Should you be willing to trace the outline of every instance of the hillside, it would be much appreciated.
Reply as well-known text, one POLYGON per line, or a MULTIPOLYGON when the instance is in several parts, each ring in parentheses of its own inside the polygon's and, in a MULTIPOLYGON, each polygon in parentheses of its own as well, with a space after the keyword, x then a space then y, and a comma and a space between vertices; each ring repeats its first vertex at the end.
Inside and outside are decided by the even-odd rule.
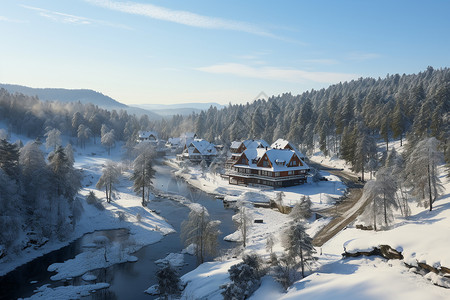
POLYGON ((67 103, 70 102, 80 102, 85 104, 90 103, 109 110, 113 109, 118 110, 123 109, 132 114, 140 115, 147 114, 150 119, 162 119, 159 115, 148 110, 136 107, 132 107, 119 102, 108 96, 96 91, 87 89, 74 89, 52 88, 33 88, 19 85, 5 84, 0 84, 0 88, 3 88, 11 93, 20 93, 29 96, 37 96, 40 100, 47 101, 55 101, 67 103))

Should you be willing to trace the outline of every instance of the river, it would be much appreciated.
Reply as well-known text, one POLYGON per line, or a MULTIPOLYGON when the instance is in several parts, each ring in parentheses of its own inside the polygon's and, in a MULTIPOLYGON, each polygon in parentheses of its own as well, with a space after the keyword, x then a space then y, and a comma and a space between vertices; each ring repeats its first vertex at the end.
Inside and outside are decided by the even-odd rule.
MULTIPOLYGON (((164 198, 157 198, 149 203, 149 208, 159 212, 177 232, 165 236, 160 242, 146 246, 132 255, 138 257, 138 262, 130 262, 114 265, 105 269, 101 269, 90 272, 97 276, 96 282, 106 282, 111 285, 108 289, 100 290, 86 298, 95 299, 151 299, 156 298, 142 292, 156 282, 155 273, 159 267, 153 262, 171 253, 179 253, 184 247, 180 239, 179 233, 182 221, 186 219, 189 212, 187 207, 175 201, 164 198)), ((0 284, 1 290, 0 299, 12 299, 31 296, 34 289, 47 283, 52 287, 64 285, 80 285, 86 283, 79 277, 66 281, 60 281, 54 282, 49 279, 54 273, 48 272, 47 267, 52 263, 65 261, 74 257, 84 250, 84 245, 91 244, 94 237, 100 235, 106 235, 111 240, 118 242, 126 242, 128 238, 128 232, 123 230, 98 231, 84 236, 65 247, 35 259, 0 278, 0 284)), ((237 230, 231 218, 234 213, 232 209, 225 209, 222 202, 210 195, 188 185, 184 180, 177 178, 173 175, 173 169, 163 165, 155 165, 156 175, 154 182, 154 186, 161 191, 174 193, 184 196, 190 200, 206 207, 210 214, 212 220, 220 220, 219 252, 223 252, 236 246, 237 244, 223 241, 223 237, 237 230)), ((185 265, 177 270, 181 276, 197 267, 195 256, 184 255, 185 265)))

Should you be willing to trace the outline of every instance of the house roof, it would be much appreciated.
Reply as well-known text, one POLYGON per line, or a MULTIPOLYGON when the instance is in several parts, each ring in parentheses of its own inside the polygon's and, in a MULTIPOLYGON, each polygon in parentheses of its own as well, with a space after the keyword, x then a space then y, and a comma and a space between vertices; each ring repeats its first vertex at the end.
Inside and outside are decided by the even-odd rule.
POLYGON ((286 140, 280 138, 271 145, 271 148, 278 149, 285 149, 288 144, 296 153, 299 158, 301 158, 305 157, 293 144, 286 140))
POLYGON ((233 149, 237 149, 241 146, 242 142, 240 141, 233 141, 231 144, 230 148, 233 149))
POLYGON ((139 131, 139 138, 149 138, 151 136, 155 136, 153 137, 158 138, 158 134, 156 132, 152 131, 139 131))
POLYGON ((289 167, 287 165, 291 160, 294 155, 296 155, 295 151, 291 150, 277 149, 254 148, 252 149, 248 149, 243 152, 248 160, 248 165, 239 165, 239 167, 246 167, 254 169, 258 169, 276 172, 283 171, 288 171, 309 169, 308 165, 306 165, 302 160, 303 166, 299 166, 289 167), (260 159, 266 154, 272 165, 272 167, 258 167, 257 165, 260 159))
POLYGON ((247 149, 258 148, 263 148, 270 147, 270 146, 265 140, 261 139, 259 140, 245 140, 241 143, 245 143, 244 144, 247 149))
POLYGON ((188 144, 187 145, 187 149, 186 149, 189 155, 217 155, 217 151, 214 145, 214 144, 202 139, 194 139, 188 144), (195 148, 201 153, 194 153, 195 149, 195 148))

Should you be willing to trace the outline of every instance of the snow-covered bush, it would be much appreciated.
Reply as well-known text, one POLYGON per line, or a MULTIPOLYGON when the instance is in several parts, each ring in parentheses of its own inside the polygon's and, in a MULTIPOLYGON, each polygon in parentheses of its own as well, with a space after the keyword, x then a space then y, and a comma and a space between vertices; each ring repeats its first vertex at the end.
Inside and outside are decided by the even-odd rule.
POLYGON ((253 255, 248 255, 243 258, 243 262, 232 266, 228 271, 230 278, 232 282, 221 287, 226 289, 222 293, 225 299, 246 299, 251 296, 256 289, 260 286, 260 279, 262 275, 263 271, 262 262, 260 257, 255 254, 251 254, 253 255))
POLYGON ((127 220, 126 214, 122 211, 117 211, 116 214, 117 212, 117 216, 119 220, 119 221, 123 222, 127 220))
POLYGON ((103 211, 104 210, 105 210, 104 206, 102 204, 100 199, 96 197, 94 192, 92 191, 91 190, 86 198, 86 202, 89 204, 94 206, 98 209, 103 211))

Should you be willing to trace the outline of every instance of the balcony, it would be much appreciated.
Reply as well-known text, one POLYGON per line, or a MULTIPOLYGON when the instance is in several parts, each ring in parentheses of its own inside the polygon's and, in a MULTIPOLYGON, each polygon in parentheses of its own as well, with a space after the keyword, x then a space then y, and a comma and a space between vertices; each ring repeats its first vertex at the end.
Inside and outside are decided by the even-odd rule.
POLYGON ((243 178, 251 178, 264 180, 275 181, 282 181, 300 179, 304 179, 306 178, 306 174, 302 174, 285 176, 276 176, 278 177, 267 176, 256 174, 247 173, 243 173, 231 170, 227 170, 225 175, 232 176, 237 176, 243 178))

